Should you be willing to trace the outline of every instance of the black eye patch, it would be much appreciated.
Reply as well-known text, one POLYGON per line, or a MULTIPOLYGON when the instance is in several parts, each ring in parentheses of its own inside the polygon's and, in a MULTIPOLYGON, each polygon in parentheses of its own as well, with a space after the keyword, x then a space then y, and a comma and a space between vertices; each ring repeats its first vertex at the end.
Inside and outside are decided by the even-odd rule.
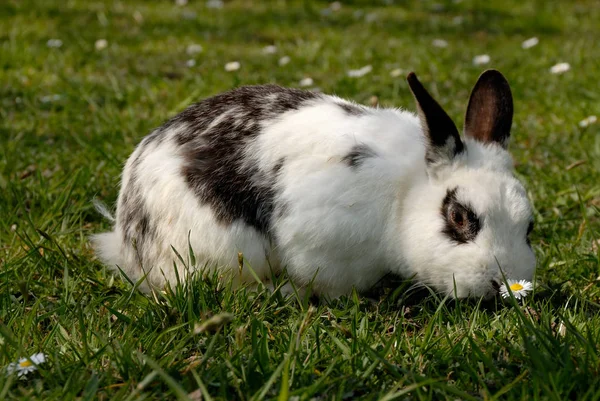
POLYGON ((444 219, 445 224, 442 232, 448 236, 452 240, 460 244, 464 244, 474 240, 479 232, 483 224, 479 218, 468 205, 461 204, 456 197, 457 188, 448 191, 443 201, 441 209, 441 213, 444 219))

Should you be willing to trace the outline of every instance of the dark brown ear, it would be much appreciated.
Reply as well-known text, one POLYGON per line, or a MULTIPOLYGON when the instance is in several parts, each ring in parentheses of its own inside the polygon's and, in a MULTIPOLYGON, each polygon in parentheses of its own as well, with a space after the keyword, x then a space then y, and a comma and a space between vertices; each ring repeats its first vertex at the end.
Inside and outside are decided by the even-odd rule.
POLYGON ((450 162, 455 156, 463 151, 464 147, 454 122, 428 92, 421 83, 413 71, 407 77, 407 81, 416 101, 422 127, 427 140, 426 153, 426 159, 428 166, 445 164, 450 162))
POLYGON ((465 135, 484 143, 490 143, 495 142, 506 148, 508 147, 513 114, 513 104, 512 95, 509 84, 503 75, 498 70, 487 70, 481 74, 471 93, 465 119, 465 135))

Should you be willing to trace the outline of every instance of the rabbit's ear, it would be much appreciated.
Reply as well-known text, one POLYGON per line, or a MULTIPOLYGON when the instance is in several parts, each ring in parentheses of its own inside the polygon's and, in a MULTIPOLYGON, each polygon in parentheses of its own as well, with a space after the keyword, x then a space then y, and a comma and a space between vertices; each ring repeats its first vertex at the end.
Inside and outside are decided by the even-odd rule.
POLYGON ((465 135, 484 143, 499 143, 505 150, 508 146, 513 115, 513 100, 509 84, 503 75, 498 70, 487 70, 481 74, 471 93, 465 119, 465 135))
POLYGON ((455 156, 463 151, 464 147, 455 124, 449 116, 427 91, 418 79, 415 73, 411 72, 407 77, 407 81, 416 101, 417 106, 422 128, 426 138, 426 153, 425 155, 428 169, 430 169, 451 163, 455 156))

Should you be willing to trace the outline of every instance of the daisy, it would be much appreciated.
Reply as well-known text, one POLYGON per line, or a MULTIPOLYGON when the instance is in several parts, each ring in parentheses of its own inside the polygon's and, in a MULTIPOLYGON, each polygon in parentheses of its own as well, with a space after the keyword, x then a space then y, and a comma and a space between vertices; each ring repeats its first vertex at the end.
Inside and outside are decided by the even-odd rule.
POLYGON ((570 64, 565 62, 562 62, 555 65, 550 68, 550 72, 553 74, 561 74, 570 70, 570 64))
POLYGON ((48 103, 60 101, 62 96, 59 94, 54 94, 52 95, 46 95, 41 97, 40 100, 43 103, 48 103))
POLYGON ((59 48, 61 47, 63 43, 62 40, 58 39, 49 39, 47 42, 47 47, 52 48, 59 48))
POLYGON ((446 40, 440 39, 435 39, 432 42, 433 47, 444 48, 448 47, 448 43, 446 40))
POLYGON ((487 64, 489 63, 491 59, 489 55, 485 54, 481 54, 483 55, 478 55, 473 58, 473 64, 477 66, 487 64))
POLYGON ((397 68, 391 71, 390 72, 390 76, 396 78, 394 77, 398 77, 404 74, 405 73, 403 69, 397 68))
POLYGON ((307 87, 313 85, 314 82, 312 78, 308 77, 306 77, 299 82, 299 86, 303 87, 307 87))
POLYGON ((363 67, 355 70, 349 70, 347 73, 348 77, 352 77, 356 78, 361 77, 371 72, 372 71, 372 67, 371 65, 367 65, 363 67))
POLYGON ((583 128, 587 127, 588 126, 597 122, 597 118, 595 115, 591 115, 584 119, 579 122, 579 126, 583 128))
POLYGON ((195 55, 202 52, 204 50, 203 49, 202 45, 194 43, 189 45, 188 45, 186 49, 186 53, 189 55, 195 55))
POLYGON ((233 61, 227 63, 224 68, 226 72, 227 71, 230 72, 235 71, 240 69, 241 65, 238 61, 233 61))
POLYGON ((275 54, 277 51, 277 47, 273 45, 267 45, 269 46, 265 46, 262 50, 263 54, 275 54))
POLYGON ((526 297, 529 291, 533 289, 532 283, 526 280, 507 280, 507 283, 502 284, 500 288, 500 292, 503 298, 507 298, 510 296, 509 289, 510 287, 510 290, 516 299, 520 299, 526 297))
POLYGON ((208 8, 215 9, 219 9, 223 8, 224 4, 225 3, 221 0, 210 0, 206 2, 206 7, 208 8))
POLYGON ((28 374, 38 369, 36 367, 46 361, 44 353, 37 353, 28 358, 20 358, 18 362, 10 363, 7 368, 7 372, 9 375, 15 372, 17 372, 18 377, 23 378, 28 374))
POLYGON ((108 45, 108 41, 105 39, 98 39, 97 41, 96 39, 95 46, 96 50, 100 50, 98 51, 105 49, 108 45))
POLYGON ((539 39, 537 37, 533 37, 523 41, 521 45, 523 49, 527 49, 531 48, 535 46, 539 43, 539 39))
POLYGON ((281 66, 287 65, 291 60, 292 59, 288 56, 284 56, 279 59, 278 64, 281 66))

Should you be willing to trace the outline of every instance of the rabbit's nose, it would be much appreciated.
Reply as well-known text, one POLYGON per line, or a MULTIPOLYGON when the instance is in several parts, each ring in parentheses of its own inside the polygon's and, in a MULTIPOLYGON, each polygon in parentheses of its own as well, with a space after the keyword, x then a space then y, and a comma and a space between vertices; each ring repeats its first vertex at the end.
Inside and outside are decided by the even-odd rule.
POLYGON ((500 292, 500 284, 495 280, 491 280, 491 284, 494 290, 498 293, 500 292))

